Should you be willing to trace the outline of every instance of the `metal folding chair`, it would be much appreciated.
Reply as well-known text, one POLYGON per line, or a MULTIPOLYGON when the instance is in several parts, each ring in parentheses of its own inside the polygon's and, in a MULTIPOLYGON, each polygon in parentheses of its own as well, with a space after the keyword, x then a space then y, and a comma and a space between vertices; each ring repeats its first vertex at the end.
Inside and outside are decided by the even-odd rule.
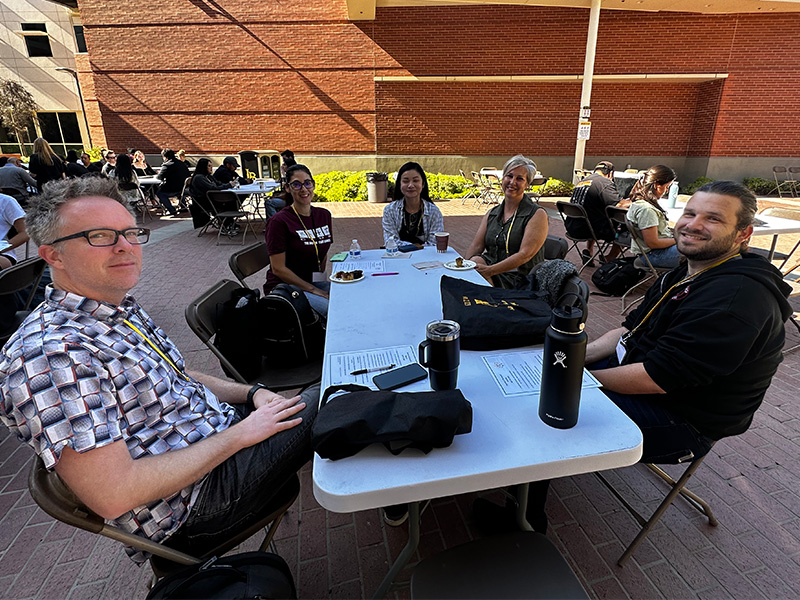
POLYGON ((478 198, 479 194, 479 187, 472 179, 467 177, 463 170, 459 169, 460 174, 463 179, 467 182, 465 186, 467 190, 467 194, 462 198, 462 206, 470 199, 474 200, 478 198))
POLYGON ((105 520, 83 504, 61 480, 55 471, 48 471, 40 457, 35 456, 32 462, 28 483, 30 493, 36 503, 46 513, 58 521, 80 529, 104 536, 153 555, 150 561, 156 580, 187 565, 205 562, 215 556, 221 556, 262 530, 268 528, 259 551, 266 551, 272 544, 272 540, 284 515, 295 501, 299 493, 299 479, 294 474, 279 488, 273 497, 265 502, 260 514, 242 530, 232 534, 230 538, 217 547, 205 550, 198 556, 193 556, 140 536, 129 533, 116 526, 108 524, 105 520))
POLYGON ((773 166, 772 171, 776 186, 770 193, 777 191, 779 197, 783 198, 787 191, 786 197, 794 197, 797 195, 795 189, 795 182, 789 178, 788 169, 784 166, 773 166))
POLYGON ((446 550, 420 562, 412 574, 410 594, 412 599, 515 598, 540 599, 569 599, 588 598, 575 574, 552 542, 544 535, 529 531, 520 531, 481 539, 446 550))
POLYGON ((701 465, 706 455, 696 457, 692 454, 679 460, 676 464, 683 464, 688 462, 688 466, 677 481, 657 465, 645 463, 645 466, 672 487, 664 499, 649 518, 643 517, 611 484, 599 471, 595 473, 601 481, 620 501, 641 526, 640 531, 618 559, 617 564, 622 567, 627 560, 652 529, 673 501, 679 495, 683 496, 695 509, 703 513, 712 527, 718 525, 718 521, 706 502, 690 491, 684 488, 688 481, 701 465))
MULTIPOLYGON (((638 298, 626 306, 625 302, 629 293, 641 286, 656 279, 661 275, 671 270, 671 268, 661 267, 654 267, 646 253, 637 256, 634 262, 636 268, 645 272, 646 276, 625 292, 622 297, 622 309, 621 314, 624 314, 644 298, 644 293, 638 298)), ((640 229, 628 219, 626 212, 625 219, 625 224, 631 236, 631 238, 640 247, 646 247, 640 229)))
POLYGON ((34 257, 23 260, 8 268, 0 270, 0 295, 10 303, 10 311, 15 314, 6 327, 0 334, 0 346, 4 345, 16 331, 22 322, 30 313, 30 307, 47 264, 41 257, 34 257), (31 288, 22 308, 14 312, 13 294, 31 288))
POLYGON ((229 259, 229 267, 243 287, 248 287, 245 281, 246 278, 270 266, 270 261, 266 243, 262 241, 232 254, 229 259))
MULTIPOLYGON (((233 291, 242 287, 238 283, 228 280, 221 280, 189 304, 185 311, 185 318, 190 328, 218 359, 230 376, 237 381, 251 384, 262 383, 274 391, 280 391, 306 387, 320 380, 322 369, 322 356, 305 364, 290 366, 281 365, 275 366, 268 360, 263 360, 261 373, 253 380, 246 380, 216 346, 213 341, 219 328, 219 306, 232 297, 233 291)), ((248 335, 256 335, 253 331, 248 335)))
MULTIPOLYGON (((232 231, 232 224, 238 224, 240 219, 244 219, 244 227, 242 231, 242 245, 244 245, 248 229, 256 237, 255 232, 252 230, 249 212, 244 210, 231 210, 226 208, 229 206, 239 207, 238 196, 233 192, 226 190, 209 190, 207 194, 210 210, 216 220, 218 228, 217 240, 216 245, 219 245, 221 237, 227 225, 229 233, 232 231), (226 207, 221 210, 220 207, 226 207)), ((233 234, 225 233, 230 239, 239 232, 233 234)))
POLYGON ((561 201, 557 201, 556 205, 565 227, 565 235, 572 243, 569 249, 575 249, 582 261, 582 265, 578 272, 580 274, 586 266, 592 262, 594 258, 600 256, 601 260, 605 261, 606 259, 604 252, 612 243, 598 239, 595 233, 584 207, 576 203, 561 201), (596 249, 589 259, 584 259, 578 247, 578 242, 588 242, 593 240, 596 249), (574 232, 575 228, 571 224, 577 223, 579 227, 585 227, 585 231, 589 232, 589 236, 581 236, 570 232, 570 228, 574 232), (573 219, 569 227, 567 219, 573 219))

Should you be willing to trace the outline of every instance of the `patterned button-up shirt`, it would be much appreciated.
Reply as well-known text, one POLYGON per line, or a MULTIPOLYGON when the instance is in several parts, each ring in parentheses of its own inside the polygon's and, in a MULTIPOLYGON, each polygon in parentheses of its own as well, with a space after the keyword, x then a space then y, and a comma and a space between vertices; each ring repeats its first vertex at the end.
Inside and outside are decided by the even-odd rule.
MULTIPOLYGON (((131 297, 126 297, 119 307, 48 287, 45 302, 35 309, 10 339, 0 354, 0 420, 23 441, 31 445, 50 470, 57 464, 65 445, 80 453, 124 440, 133 459, 179 449, 227 428, 233 422, 234 410, 199 382, 183 374, 184 360, 175 346, 131 297), (124 320, 132 324, 170 359, 180 373, 134 330, 124 320)), ((186 519, 202 484, 202 480, 166 498, 132 510, 113 521, 125 530, 159 542, 174 532, 186 519)), ((132 559, 142 563, 147 556, 129 549, 132 559)))

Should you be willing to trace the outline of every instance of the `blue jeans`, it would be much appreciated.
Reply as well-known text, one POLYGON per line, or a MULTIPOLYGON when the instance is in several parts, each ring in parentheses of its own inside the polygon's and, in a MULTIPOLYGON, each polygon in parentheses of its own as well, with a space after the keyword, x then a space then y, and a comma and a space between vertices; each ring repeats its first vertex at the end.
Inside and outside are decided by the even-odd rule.
MULTIPOLYGON (((208 552, 247 527, 263 510, 264 504, 270 500, 278 489, 312 457, 311 440, 311 428, 316 416, 319 398, 319 384, 305 389, 301 395, 307 406, 298 414, 303 420, 298 426, 281 432, 253 446, 241 450, 215 468, 208 474, 186 521, 167 541, 167 545, 197 556, 208 552)), ((248 414, 244 405, 232 405, 237 412, 233 426, 248 414)))
POLYGON ((679 266, 681 256, 675 245, 665 248, 650 250, 647 254, 647 256, 654 267, 663 268, 674 268, 679 266))
MULTIPOLYGON (((713 447, 714 440, 702 434, 692 425, 647 395, 627 395, 603 389, 602 390, 643 432, 643 455, 640 461, 644 463, 675 464, 681 459, 692 456, 697 457, 705 455, 713 447)), ((586 366, 588 370, 601 370, 610 366, 608 358, 586 366)), ((612 364, 617 364, 615 359, 612 364)))
POLYGON ((265 215, 266 219, 268 219, 275 215, 278 211, 285 207, 286 205, 285 201, 279 198, 268 198, 265 202, 265 215))
MULTIPOLYGON (((327 318, 329 300, 318 295, 303 291, 298 286, 289 286, 294 290, 303 292, 308 300, 311 308, 321 316, 325 321, 327 318)), ((325 281, 323 282, 313 282, 312 285, 321 290, 328 292, 330 291, 330 281, 325 281)))
POLYGON ((173 215, 177 214, 176 210, 173 206, 170 199, 173 196, 180 195, 180 192, 176 193, 170 192, 166 192, 158 191, 156 195, 161 203, 168 212, 173 215))

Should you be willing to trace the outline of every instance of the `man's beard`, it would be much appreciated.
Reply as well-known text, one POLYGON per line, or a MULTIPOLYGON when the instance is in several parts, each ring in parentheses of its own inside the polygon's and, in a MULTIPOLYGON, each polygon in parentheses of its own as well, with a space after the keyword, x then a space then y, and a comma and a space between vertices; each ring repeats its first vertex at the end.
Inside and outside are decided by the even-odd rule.
MULTIPOLYGON (((704 245, 696 248, 689 248, 685 250, 681 247, 680 238, 678 234, 678 239, 677 246, 680 253, 690 260, 699 261, 707 261, 722 257, 730 253, 735 249, 738 250, 741 246, 734 243, 739 233, 739 230, 735 230, 729 235, 718 239, 704 240, 704 245)), ((682 228, 679 232, 695 233, 682 228)))

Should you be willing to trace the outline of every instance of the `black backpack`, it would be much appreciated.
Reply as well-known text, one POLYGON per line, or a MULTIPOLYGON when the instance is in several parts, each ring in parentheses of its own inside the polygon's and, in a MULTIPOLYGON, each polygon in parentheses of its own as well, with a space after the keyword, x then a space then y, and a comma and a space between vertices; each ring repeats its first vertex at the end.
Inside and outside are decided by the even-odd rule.
POLYGON ((641 280, 646 275, 645 271, 638 269, 634 266, 635 257, 625 257, 623 258, 617 258, 601 265, 592 275, 592 282, 600 291, 612 296, 621 296, 628 290, 641 280))
POLYGON ((213 559, 204 564, 190 565, 171 574, 158 581, 147 596, 147 600, 213 598, 292 599, 296 598, 296 591, 290 569, 284 560, 278 555, 264 552, 249 552, 213 559))
POLYGON ((277 364, 301 364, 315 359, 322 355, 324 344, 324 330, 320 316, 311 307, 304 293, 296 290, 285 284, 279 284, 272 291, 259 301, 259 312, 264 334, 262 352, 271 361, 277 364))
MULTIPOLYGON (((243 332, 263 331, 263 324, 259 302, 259 290, 240 288, 233 291, 230 299, 217 305, 217 329, 214 345, 247 382, 254 379, 261 373, 263 345, 259 335, 243 335, 243 332)), ((226 375, 233 378, 232 373, 222 363, 221 365, 226 375)))

